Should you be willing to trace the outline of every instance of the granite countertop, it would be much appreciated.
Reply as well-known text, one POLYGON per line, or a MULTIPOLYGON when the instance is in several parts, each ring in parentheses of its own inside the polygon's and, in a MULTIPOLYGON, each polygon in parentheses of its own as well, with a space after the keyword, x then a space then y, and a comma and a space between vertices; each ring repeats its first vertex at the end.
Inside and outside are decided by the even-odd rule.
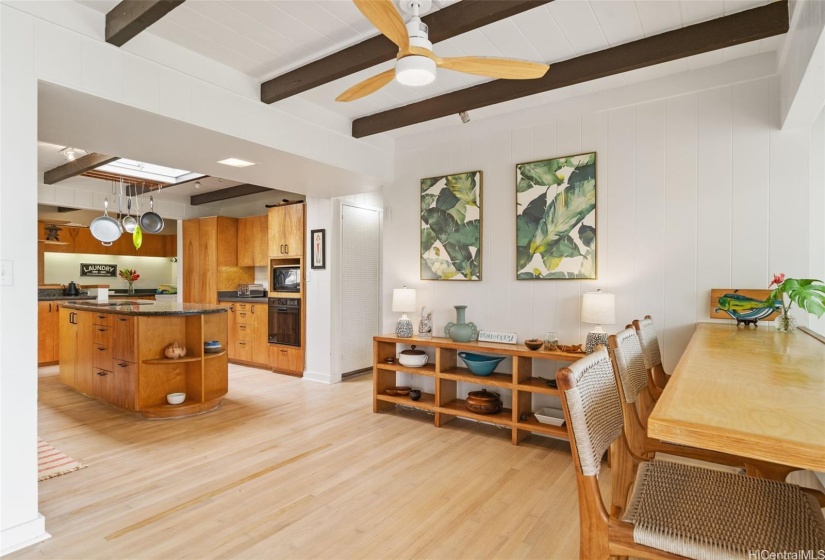
POLYGON ((91 311, 136 316, 185 315, 194 315, 227 312, 229 307, 219 305, 182 303, 174 302, 152 302, 144 300, 127 300, 116 302, 101 303, 85 301, 81 299, 75 298, 63 304, 64 308, 82 311, 91 311))
MULTIPOLYGON (((38 288, 38 301, 51 301, 74 300, 94 300, 98 297, 94 295, 89 295, 87 291, 81 290, 80 295, 74 296, 65 295, 64 288, 38 288)), ((124 298, 133 298, 139 296, 152 296, 156 295, 156 290, 152 289, 148 289, 136 290, 136 294, 129 294, 125 290, 109 290, 109 299, 124 298)))

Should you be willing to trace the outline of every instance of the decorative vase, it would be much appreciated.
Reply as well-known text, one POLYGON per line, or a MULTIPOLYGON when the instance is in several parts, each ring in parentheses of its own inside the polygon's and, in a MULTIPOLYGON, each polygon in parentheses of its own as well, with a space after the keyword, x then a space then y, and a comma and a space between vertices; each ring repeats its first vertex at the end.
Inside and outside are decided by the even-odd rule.
POLYGON ((129 283, 127 289, 127 293, 128 295, 132 295, 136 292, 132 283, 129 283))
POLYGON ((795 331, 797 326, 797 322, 796 318, 790 315, 783 311, 774 321, 774 325, 777 331, 782 332, 791 332, 795 331))
POLYGON ((450 322, 444 327, 444 334, 456 342, 466 342, 478 339, 478 330, 475 324, 471 322, 466 324, 465 319, 465 315, 466 305, 456 305, 456 323, 450 322))

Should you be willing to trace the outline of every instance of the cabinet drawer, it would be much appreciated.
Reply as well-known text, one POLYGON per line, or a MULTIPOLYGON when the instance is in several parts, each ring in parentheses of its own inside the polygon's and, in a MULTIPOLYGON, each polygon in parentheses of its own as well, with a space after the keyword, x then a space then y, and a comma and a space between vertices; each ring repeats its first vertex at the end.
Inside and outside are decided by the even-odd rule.
POLYGON ((110 347, 98 344, 94 344, 93 353, 93 368, 109 371, 112 365, 112 353, 110 347))
POLYGON ((112 337, 111 334, 112 330, 111 327, 98 325, 94 325, 93 338, 93 343, 106 346, 111 346, 112 337))
POLYGON ((293 348, 281 346, 271 345, 269 349, 270 351, 270 362, 275 370, 281 370, 293 372, 303 372, 303 350, 300 348, 293 348))
POLYGON ((93 313, 93 324, 98 325, 112 325, 112 315, 109 314, 93 313))
POLYGON ((112 388, 114 384, 114 377, 112 373, 106 369, 103 369, 95 367, 93 374, 92 389, 92 394, 97 397, 108 402, 111 402, 112 388))
POLYGON ((252 360, 252 342, 247 340, 240 339, 235 341, 234 348, 234 355, 235 359, 251 362, 252 360))
POLYGON ((253 325, 250 323, 236 323, 235 335, 238 340, 252 340, 253 325))
POLYGON ((236 324, 240 324, 253 325, 255 316, 250 309, 245 311, 238 308, 235 312, 235 316, 236 324))

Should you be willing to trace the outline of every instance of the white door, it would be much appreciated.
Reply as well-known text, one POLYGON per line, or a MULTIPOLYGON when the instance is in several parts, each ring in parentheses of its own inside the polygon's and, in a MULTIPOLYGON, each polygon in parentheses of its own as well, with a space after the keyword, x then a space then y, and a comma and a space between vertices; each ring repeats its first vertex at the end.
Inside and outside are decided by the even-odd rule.
POLYGON ((341 370, 343 374, 372 367, 372 337, 380 333, 380 211, 342 204, 341 209, 341 273, 340 326, 341 370))

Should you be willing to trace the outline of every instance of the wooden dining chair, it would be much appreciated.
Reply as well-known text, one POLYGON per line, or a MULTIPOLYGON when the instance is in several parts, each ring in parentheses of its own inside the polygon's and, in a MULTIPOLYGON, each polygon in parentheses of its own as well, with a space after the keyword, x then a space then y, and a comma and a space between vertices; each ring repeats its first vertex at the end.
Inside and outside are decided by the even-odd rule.
POLYGON ((650 315, 646 315, 643 320, 633 320, 632 324, 636 331, 641 343, 645 366, 649 373, 651 384, 651 393, 657 400, 669 380, 670 376, 664 370, 654 322, 650 315))
POLYGON ((580 557, 584 559, 605 559, 611 556, 672 559, 748 558, 748 552, 759 551, 775 552, 825 549, 825 522, 816 500, 795 485, 664 461, 645 461, 631 452, 623 435, 622 407, 610 357, 604 347, 558 371, 557 378, 565 418, 571 434, 570 440, 577 481, 580 527, 580 557), (613 455, 633 467, 612 491, 626 494, 633 484, 633 495, 627 507, 606 509, 598 484, 602 456, 609 446, 613 455))
MULTIPOLYGON (((656 453, 665 453, 677 456, 735 468, 734 472, 741 470, 750 475, 780 481, 784 481, 789 473, 800 469, 794 467, 703 449, 669 443, 648 437, 646 430, 646 418, 642 422, 642 415, 653 406, 648 389, 648 377, 645 367, 641 345, 634 328, 629 327, 607 338, 612 368, 620 397, 620 402, 623 413, 623 426, 625 438, 632 453, 646 459, 653 459, 656 453)), ((612 476, 622 478, 621 470, 631 467, 611 457, 612 476)), ((614 492, 611 501, 613 505, 623 506, 627 497, 614 492)), ((825 501, 825 495, 820 496, 825 501)))

